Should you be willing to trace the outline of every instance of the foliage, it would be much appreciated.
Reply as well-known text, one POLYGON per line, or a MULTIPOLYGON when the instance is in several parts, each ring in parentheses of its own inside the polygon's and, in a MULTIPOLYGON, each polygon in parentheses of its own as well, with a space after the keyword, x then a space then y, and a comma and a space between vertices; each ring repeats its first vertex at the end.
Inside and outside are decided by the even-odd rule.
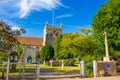
POLYGON ((59 57, 63 59, 69 59, 75 57, 77 52, 77 49, 74 45, 74 41, 75 37, 76 37, 80 34, 76 33, 74 34, 68 33, 63 35, 60 47, 60 53, 59 57))
POLYGON ((113 59, 114 57, 114 60, 120 61, 120 51, 116 50, 115 50, 112 48, 108 49, 110 50, 110 54, 112 55, 110 55, 113 59))
POLYGON ((97 48, 102 49, 99 43, 97 42, 96 41, 92 36, 86 35, 82 35, 78 33, 66 33, 68 34, 64 34, 62 37, 61 43, 59 47, 59 49, 60 53, 58 57, 62 59, 66 59, 79 58, 80 61, 81 59, 86 61, 90 60, 88 61, 97 60, 101 60, 103 56, 104 55, 100 53, 102 52, 98 50, 99 49, 97 48), (87 57, 91 56, 90 57, 90 58, 87 57))
POLYGON ((23 46, 25 46, 21 43, 20 43, 17 48, 17 51, 19 58, 23 52, 23 46))
POLYGON ((60 35, 57 35, 56 40, 55 38, 54 48, 55 56, 54 54, 55 58, 59 58, 60 52, 60 46, 62 38, 62 34, 58 34, 60 35))
POLYGON ((54 48, 52 47, 48 44, 44 46, 43 46, 41 50, 40 49, 40 54, 41 60, 49 61, 50 59, 54 57, 54 48))
POLYGON ((86 28, 79 28, 82 33, 83 34, 87 36, 88 35, 91 33, 92 33, 92 29, 86 28))
POLYGON ((73 59, 65 59, 64 61, 64 65, 67 66, 75 66, 75 60, 73 59))
MULTIPOLYGON (((104 43, 104 36, 103 34, 105 30, 107 32, 108 42, 109 48, 111 48, 109 52, 110 52, 112 56, 114 56, 113 52, 114 54, 113 50, 118 51, 120 51, 119 49, 120 45, 120 8, 119 10, 120 6, 120 0, 110 0, 102 6, 98 11, 94 18, 93 19, 92 28, 94 32, 94 36, 97 41, 100 42, 100 43, 103 47, 104 43)), ((103 50, 102 52, 104 52, 103 50)), ((115 54, 116 56, 116 53, 115 54)))
POLYGON ((86 62, 85 65, 85 70, 86 76, 93 76, 93 63, 91 62, 86 62))
POLYGON ((7 61, 7 58, 5 53, 1 53, 3 54, 0 54, 0 60, 7 61))
POLYGON ((14 46, 19 43, 18 42, 16 39, 16 36, 20 34, 21 32, 25 32, 25 30, 24 29, 16 30, 13 31, 10 25, 9 25, 4 22, 0 21, 0 47, 1 45, 0 49, 0 53, 5 53, 3 52, 8 53, 8 51, 11 51, 13 46, 14 46))

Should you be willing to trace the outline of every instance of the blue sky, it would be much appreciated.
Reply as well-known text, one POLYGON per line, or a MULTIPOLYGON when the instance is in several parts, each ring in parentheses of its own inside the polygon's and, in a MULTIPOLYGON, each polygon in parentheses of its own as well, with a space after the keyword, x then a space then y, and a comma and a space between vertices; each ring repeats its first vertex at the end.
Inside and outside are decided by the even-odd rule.
POLYGON ((0 0, 0 19, 6 22, 11 25, 13 29, 18 29, 21 27, 25 29, 26 31, 26 33, 21 35, 23 36, 27 36, 42 37, 43 35, 43 31, 46 21, 48 21, 49 25, 52 25, 54 23, 55 26, 59 26, 60 23, 64 24, 63 25, 63 33, 72 32, 80 32, 78 28, 78 27, 87 28, 91 28, 91 26, 92 20, 97 11, 102 5, 107 1, 109 0, 0 0), (53 20, 53 13, 54 14, 54 22, 53 20))

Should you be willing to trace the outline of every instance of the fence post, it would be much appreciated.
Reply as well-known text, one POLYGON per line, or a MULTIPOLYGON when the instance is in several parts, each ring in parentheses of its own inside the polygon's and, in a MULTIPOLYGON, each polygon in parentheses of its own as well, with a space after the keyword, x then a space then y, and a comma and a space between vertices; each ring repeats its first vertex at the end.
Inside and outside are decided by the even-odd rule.
POLYGON ((85 62, 84 61, 80 61, 80 70, 81 70, 80 74, 84 77, 85 77, 85 62))
POLYGON ((23 61, 22 64, 23 64, 22 75, 22 80, 24 80, 24 76, 25 70, 25 61, 23 61))
POLYGON ((64 69, 64 60, 62 58, 62 62, 61 69, 64 69))
POLYGON ((40 80, 40 76, 39 78, 40 72, 40 65, 39 67, 40 63, 40 57, 38 55, 37 62, 37 71, 35 72, 37 72, 36 76, 36 80, 40 80))
POLYGON ((2 80, 4 80, 4 62, 3 60, 2 69, 2 80))
POLYGON ((94 77, 96 77, 96 61, 94 59, 93 64, 93 69, 94 77))
POLYGON ((8 57, 7 68, 6 79, 7 80, 9 79, 9 71, 10 63, 10 59, 8 55, 8 57))

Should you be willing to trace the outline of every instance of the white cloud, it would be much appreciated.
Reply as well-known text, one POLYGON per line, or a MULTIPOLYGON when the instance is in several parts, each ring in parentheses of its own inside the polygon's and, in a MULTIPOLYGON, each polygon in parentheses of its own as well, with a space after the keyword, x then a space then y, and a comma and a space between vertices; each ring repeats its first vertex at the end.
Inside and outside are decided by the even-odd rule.
POLYGON ((20 13, 20 18, 24 18, 25 16, 29 15, 31 11, 36 11, 47 10, 51 10, 55 9, 60 6, 65 7, 61 2, 60 0, 21 0, 21 2, 17 5, 20 6, 20 10, 19 15, 20 13))
POLYGON ((70 14, 65 14, 63 15, 58 16, 55 18, 61 18, 72 17, 74 15, 70 14))
POLYGON ((16 17, 23 18, 27 16, 33 11, 38 11, 47 10, 51 10, 55 9, 60 6, 67 8, 67 6, 63 5, 61 2, 61 0, 1 0, 3 1, 0 0, 0 14, 5 15, 9 16, 8 15, 9 12, 9 15, 13 15, 15 18, 16 14, 18 16, 16 17))
POLYGON ((17 26, 13 26, 12 28, 13 32, 15 30, 20 30, 21 28, 17 26))

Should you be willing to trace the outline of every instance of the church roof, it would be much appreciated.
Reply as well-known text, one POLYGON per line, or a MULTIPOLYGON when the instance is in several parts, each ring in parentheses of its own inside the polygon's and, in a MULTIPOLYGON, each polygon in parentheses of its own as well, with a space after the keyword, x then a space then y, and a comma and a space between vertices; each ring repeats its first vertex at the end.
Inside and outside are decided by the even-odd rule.
POLYGON ((17 40, 22 43, 26 45, 33 46, 42 46, 43 44, 43 38, 30 37, 22 36, 17 36, 17 40))

